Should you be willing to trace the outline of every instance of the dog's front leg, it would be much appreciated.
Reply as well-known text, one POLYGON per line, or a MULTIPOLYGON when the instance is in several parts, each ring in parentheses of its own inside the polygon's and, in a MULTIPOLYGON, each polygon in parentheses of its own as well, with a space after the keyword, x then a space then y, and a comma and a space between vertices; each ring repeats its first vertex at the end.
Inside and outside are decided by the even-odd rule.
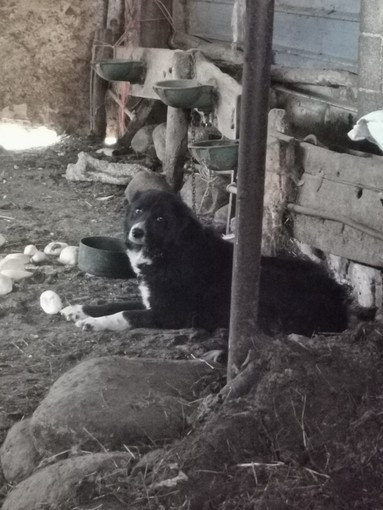
POLYGON ((131 310, 119 312, 111 315, 97 317, 89 317, 77 321, 76 326, 88 331, 101 331, 105 330, 114 331, 120 331, 128 329, 143 328, 145 327, 150 328, 157 327, 157 322, 155 319, 155 314, 150 310, 131 310))
POLYGON ((101 331, 105 330, 114 331, 120 331, 131 328, 129 321, 125 317, 123 312, 118 312, 113 314, 99 317, 87 317, 79 320, 74 324, 78 327, 88 331, 101 331))
POLYGON ((81 320, 85 320, 87 318, 103 317, 109 315, 117 314, 117 312, 128 310, 133 310, 144 309, 142 302, 136 301, 125 301, 123 302, 108 303, 100 305, 81 305, 77 304, 68 306, 61 310, 61 315, 65 317, 68 321, 77 322, 81 320))

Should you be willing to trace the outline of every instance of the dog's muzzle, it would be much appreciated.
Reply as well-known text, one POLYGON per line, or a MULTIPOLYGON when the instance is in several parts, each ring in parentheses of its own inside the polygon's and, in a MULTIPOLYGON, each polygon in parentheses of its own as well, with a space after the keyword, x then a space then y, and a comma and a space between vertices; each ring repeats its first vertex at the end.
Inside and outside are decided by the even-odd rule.
POLYGON ((145 231, 143 227, 143 224, 139 223, 139 224, 134 225, 130 230, 128 238, 130 242, 134 243, 135 244, 143 245, 145 242, 145 231))

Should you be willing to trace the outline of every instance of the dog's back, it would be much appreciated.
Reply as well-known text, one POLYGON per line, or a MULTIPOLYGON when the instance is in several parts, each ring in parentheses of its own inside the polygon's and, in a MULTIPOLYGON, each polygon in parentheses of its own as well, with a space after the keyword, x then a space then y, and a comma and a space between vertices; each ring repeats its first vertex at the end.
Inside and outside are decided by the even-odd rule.
POLYGON ((262 257, 262 264, 260 288, 259 318, 261 327, 266 333, 271 334, 280 332, 289 333, 296 333, 310 336, 315 332, 339 332, 347 329, 349 317, 348 306, 349 300, 347 288, 340 285, 332 278, 328 274, 326 270, 313 262, 290 258, 262 257))
MULTIPOLYGON (((186 205, 176 196, 167 192, 149 191, 137 197, 132 204, 126 223, 127 236, 138 223, 145 228, 145 244, 135 246, 128 240, 128 253, 135 254, 139 249, 149 263, 136 268, 140 278, 144 281, 150 297, 150 307, 158 312, 159 324, 166 328, 169 323, 183 327, 190 326, 203 327, 210 330, 229 326, 233 246, 220 238, 210 229, 204 228, 186 205)), ((299 260, 263 257, 261 271, 259 317, 261 329, 270 334, 280 332, 310 335, 316 331, 341 331, 347 328, 348 315, 346 291, 331 278, 324 269, 313 263, 299 260)))

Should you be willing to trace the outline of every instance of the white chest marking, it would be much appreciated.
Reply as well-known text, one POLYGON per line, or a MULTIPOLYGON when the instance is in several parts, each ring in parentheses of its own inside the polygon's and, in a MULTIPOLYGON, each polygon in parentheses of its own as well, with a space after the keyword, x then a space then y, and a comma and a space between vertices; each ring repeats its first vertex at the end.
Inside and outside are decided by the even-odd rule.
POLYGON ((140 266, 145 265, 150 265, 152 264, 152 260, 145 256, 142 249, 138 251, 134 250, 129 250, 128 248, 127 252, 128 258, 129 256, 131 266, 136 275, 140 275, 141 271, 140 266))
POLYGON ((148 287, 145 283, 140 283, 139 287, 139 291, 140 291, 143 303, 146 309, 150 309, 151 308, 150 301, 150 291, 148 287))

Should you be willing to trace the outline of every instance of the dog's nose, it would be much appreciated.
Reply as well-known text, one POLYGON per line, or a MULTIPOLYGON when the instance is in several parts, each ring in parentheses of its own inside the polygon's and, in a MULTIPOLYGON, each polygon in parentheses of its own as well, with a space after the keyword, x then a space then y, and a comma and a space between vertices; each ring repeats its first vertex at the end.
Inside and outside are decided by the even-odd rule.
POLYGON ((142 239, 144 236, 144 230, 142 228, 136 227, 134 228, 133 228, 131 233, 133 238, 139 240, 137 239, 142 239))

